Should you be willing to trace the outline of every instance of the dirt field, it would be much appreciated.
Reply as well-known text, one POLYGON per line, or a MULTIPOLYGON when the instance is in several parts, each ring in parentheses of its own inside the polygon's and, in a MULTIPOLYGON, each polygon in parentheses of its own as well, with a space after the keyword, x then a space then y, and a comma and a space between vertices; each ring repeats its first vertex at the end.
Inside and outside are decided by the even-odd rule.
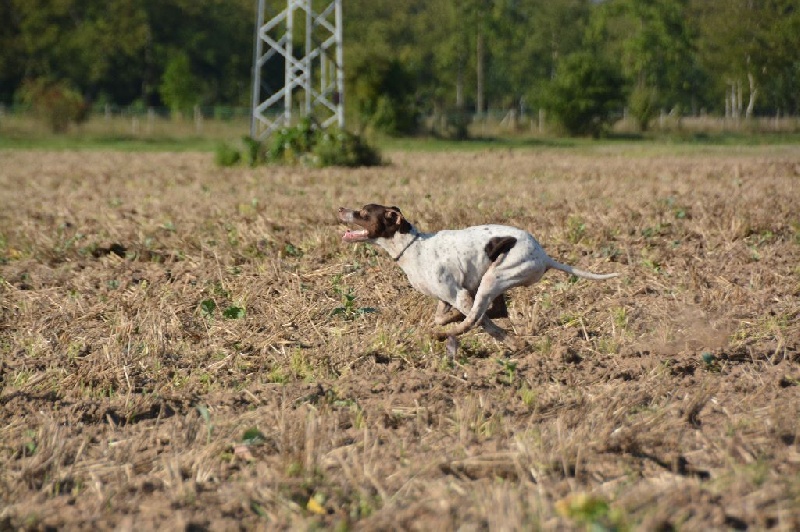
POLYGON ((29 529, 212 530, 293 528, 462 530, 563 529, 799 529, 800 518, 800 147, 686 149, 608 148, 389 155, 393 164, 376 170, 216 169, 209 154, 0 152, 0 529, 29 529), (380 249, 342 244, 334 208, 371 202, 395 204, 423 231, 496 221, 527 228, 556 259, 599 272, 620 272, 620 278, 602 282, 579 281, 551 271, 540 284, 512 292, 509 322, 529 346, 511 354, 484 333, 468 333, 455 363, 429 335, 434 303, 411 289, 399 268, 380 249))

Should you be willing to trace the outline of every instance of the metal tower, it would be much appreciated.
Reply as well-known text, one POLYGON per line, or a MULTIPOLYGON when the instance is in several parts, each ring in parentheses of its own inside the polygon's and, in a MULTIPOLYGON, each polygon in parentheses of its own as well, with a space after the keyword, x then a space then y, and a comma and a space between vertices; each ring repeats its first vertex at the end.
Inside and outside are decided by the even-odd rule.
POLYGON ((251 138, 264 139, 277 129, 292 124, 293 118, 314 115, 324 127, 334 124, 344 128, 344 80, 341 0, 333 0, 321 11, 315 12, 312 0, 287 0, 287 8, 265 23, 265 0, 258 0, 253 71, 251 138), (279 62, 273 68, 283 62, 284 72, 282 80, 275 76, 271 80, 264 70, 271 60, 279 62), (300 49, 295 48, 294 34, 296 30, 305 31, 304 46, 300 49))

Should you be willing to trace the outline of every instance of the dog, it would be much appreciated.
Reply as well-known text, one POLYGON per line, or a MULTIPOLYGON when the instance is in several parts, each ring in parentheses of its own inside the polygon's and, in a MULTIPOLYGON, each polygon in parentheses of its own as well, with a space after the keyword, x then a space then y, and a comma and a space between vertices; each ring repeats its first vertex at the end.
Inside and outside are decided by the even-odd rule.
POLYGON ((479 325, 490 335, 515 350, 519 347, 513 335, 495 324, 491 319, 508 317, 505 294, 511 288, 531 285, 539 281, 547 270, 556 269, 578 277, 593 280, 603 280, 617 277, 619 273, 601 274, 591 273, 556 261, 549 257, 534 237, 522 229, 501 225, 480 225, 458 230, 444 230, 433 233, 421 233, 404 217, 398 207, 368 204, 358 210, 339 208, 338 219, 345 224, 354 225, 359 229, 346 231, 342 237, 344 243, 368 242, 382 247, 405 273, 411 285, 419 292, 439 300, 433 322, 441 328, 433 334, 439 340, 448 340, 448 351, 454 354, 458 346, 457 337, 479 325), (458 324, 449 329, 442 327, 459 320, 458 324))

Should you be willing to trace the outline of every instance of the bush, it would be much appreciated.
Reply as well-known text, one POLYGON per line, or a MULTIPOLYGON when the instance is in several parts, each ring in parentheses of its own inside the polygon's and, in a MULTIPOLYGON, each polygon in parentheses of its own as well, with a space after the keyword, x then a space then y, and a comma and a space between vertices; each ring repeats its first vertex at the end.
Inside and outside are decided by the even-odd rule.
POLYGON ((220 166, 226 167, 233 166, 240 162, 242 157, 240 151, 228 144, 223 143, 217 146, 215 152, 215 162, 220 166))
POLYGON ((249 136, 243 136, 242 141, 244 146, 243 155, 244 162, 248 165, 252 167, 265 162, 264 151, 262 145, 259 141, 254 139, 249 136))
POLYGON ((650 121, 656 116, 658 101, 658 95, 656 89, 644 86, 637 86, 632 92, 628 101, 630 112, 636 120, 638 126, 641 131, 647 131, 650 121))
POLYGON ((317 166, 344 166, 348 167, 367 166, 377 166, 383 163, 377 149, 371 146, 358 135, 338 128, 332 128, 325 131, 320 131, 313 152, 317 166))
POLYGON ((184 111, 188 113, 191 108, 199 102, 198 92, 199 79, 192 73, 190 60, 185 53, 179 52, 172 56, 166 66, 159 89, 159 93, 163 102, 169 107, 173 116, 180 116, 184 111))
POLYGON ((368 54, 363 60, 355 65, 353 80, 353 98, 355 102, 361 126, 392 135, 408 134, 416 131, 418 126, 418 111, 415 104, 416 81, 413 74, 400 60, 380 56, 376 54, 368 54))
POLYGON ((578 52, 565 57, 557 69, 555 77, 548 87, 547 94, 548 107, 568 132, 573 135, 589 134, 596 137, 603 133, 613 120, 613 114, 621 108, 623 100, 623 83, 620 71, 597 55, 590 52, 578 52))
POLYGON ((298 125, 281 129, 263 143, 248 137, 243 137, 241 145, 237 148, 228 144, 218 145, 214 158, 219 166, 230 166, 243 162, 251 166, 265 163, 284 164, 290 165, 297 164, 320 167, 331 166, 374 166, 382 164, 380 153, 376 148, 370 145, 359 135, 334 127, 322 129, 312 120, 307 118, 301 121, 298 125))
POLYGON ((307 118, 302 120, 299 124, 293 127, 284 127, 271 138, 267 153, 267 159, 271 162, 286 164, 294 164, 300 162, 305 162, 305 159, 312 150, 317 134, 317 126, 311 119, 307 118))
POLYGON ((457 110, 448 114, 447 121, 447 133, 448 137, 458 140, 466 140, 469 136, 469 127, 472 121, 472 117, 473 115, 462 110, 457 110))
POLYGON ((80 92, 76 90, 65 81, 51 83, 44 79, 39 79, 25 81, 20 90, 20 98, 23 103, 30 105, 36 115, 46 121, 54 133, 61 133, 66 131, 71 123, 82 124, 88 117, 89 107, 80 92))

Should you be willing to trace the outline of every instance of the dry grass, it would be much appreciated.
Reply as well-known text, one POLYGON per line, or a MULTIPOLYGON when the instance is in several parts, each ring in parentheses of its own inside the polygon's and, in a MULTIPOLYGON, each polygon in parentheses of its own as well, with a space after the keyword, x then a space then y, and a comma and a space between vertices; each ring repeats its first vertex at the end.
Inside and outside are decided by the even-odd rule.
POLYGON ((169 118, 162 109, 160 115, 154 112, 113 114, 93 113, 85 123, 71 125, 67 132, 54 134, 44 120, 40 120, 28 112, 9 113, 3 114, 0 110, 0 133, 7 137, 37 141, 41 144, 48 141, 63 142, 67 139, 93 138, 99 140, 128 139, 155 140, 172 139, 177 140, 191 137, 226 141, 232 138, 239 138, 243 131, 249 131, 249 112, 243 109, 235 118, 221 119, 201 115, 181 116, 169 118))
POLYGON ((316 526, 373 529, 561 529, 570 527, 723 529, 748 527, 790 530, 800 528, 800 213, 800 150, 792 146, 697 153, 633 155, 615 148, 574 153, 546 150, 427 154, 393 153, 391 166, 370 170, 215 169, 209 155, 4 152, 0 176, 0 508, 0 528, 218 529, 316 526), (425 231, 493 221, 530 229, 553 256, 586 268, 623 273, 612 282, 575 282, 555 271, 535 287, 512 293, 512 323, 529 348, 511 355, 481 332, 464 339, 464 357, 451 367, 441 346, 426 336, 434 304, 410 289, 402 274, 386 256, 367 246, 342 246, 334 207, 369 202, 396 204, 425 231))

